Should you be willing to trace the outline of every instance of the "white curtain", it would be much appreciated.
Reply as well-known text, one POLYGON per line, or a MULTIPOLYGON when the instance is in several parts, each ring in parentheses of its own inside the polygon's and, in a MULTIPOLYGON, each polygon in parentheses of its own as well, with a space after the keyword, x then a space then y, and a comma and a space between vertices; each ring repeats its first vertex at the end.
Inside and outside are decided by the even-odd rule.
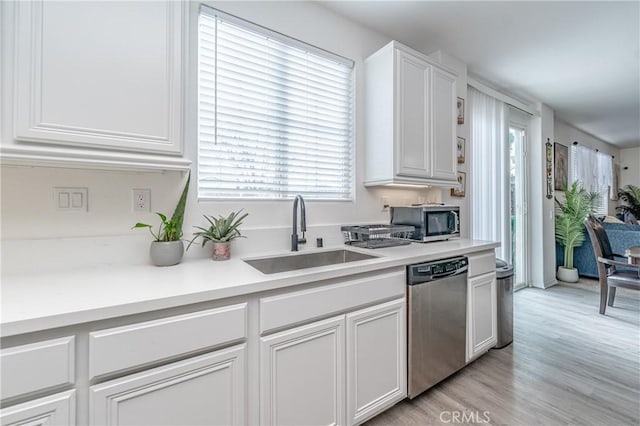
POLYGON ((598 192, 600 196, 599 202, 595 207, 596 214, 608 214, 608 200, 611 195, 609 191, 613 187, 613 169, 611 156, 594 150, 583 145, 572 145, 571 152, 571 181, 579 181, 586 190, 593 192, 598 192))
POLYGON ((572 145, 572 181, 580 181, 582 186, 589 191, 595 191, 598 187, 598 162, 595 151, 582 145, 572 145))
POLYGON ((599 172, 598 181, 598 185, 601 187, 612 187, 613 183, 613 173, 612 156, 601 153, 597 153, 598 165, 599 172))
POLYGON ((469 86, 470 145, 472 154, 470 187, 471 201, 471 233, 473 239, 500 241, 502 246, 496 250, 497 257, 511 262, 511 252, 510 219, 508 207, 509 193, 509 180, 507 163, 508 159, 508 150, 506 120, 506 108, 504 103, 469 86))

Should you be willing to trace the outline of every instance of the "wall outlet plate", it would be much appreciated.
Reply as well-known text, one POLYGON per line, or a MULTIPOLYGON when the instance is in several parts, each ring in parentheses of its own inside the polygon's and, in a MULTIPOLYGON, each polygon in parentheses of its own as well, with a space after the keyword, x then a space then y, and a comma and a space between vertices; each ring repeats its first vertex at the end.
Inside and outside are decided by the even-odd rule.
POLYGON ((135 189, 135 187, 132 191, 133 211, 140 212, 151 212, 151 189, 135 189))
POLYGON ((389 198, 385 196, 384 196, 380 198, 381 207, 381 211, 384 212, 388 212, 390 204, 389 203, 389 198))

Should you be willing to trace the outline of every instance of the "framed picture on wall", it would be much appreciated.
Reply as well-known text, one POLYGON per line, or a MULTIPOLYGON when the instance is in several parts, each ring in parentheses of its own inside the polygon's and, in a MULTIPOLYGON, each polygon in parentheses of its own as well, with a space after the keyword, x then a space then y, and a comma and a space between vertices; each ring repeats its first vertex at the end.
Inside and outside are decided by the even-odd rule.
POLYGON ((464 124, 464 119, 465 113, 464 108, 465 104, 465 100, 462 98, 457 97, 457 122, 460 126, 460 124, 464 124))
POLYGON ((554 143, 554 183, 555 181, 554 189, 563 191, 567 187, 568 181, 568 147, 558 143, 554 143))
POLYGON ((464 164, 465 162, 465 145, 466 141, 465 139, 461 137, 457 137, 457 163, 460 164, 464 164))
POLYGON ((457 179, 459 184, 461 185, 460 188, 451 188, 451 196, 458 197, 465 197, 466 177, 466 173, 464 172, 457 172, 457 179))

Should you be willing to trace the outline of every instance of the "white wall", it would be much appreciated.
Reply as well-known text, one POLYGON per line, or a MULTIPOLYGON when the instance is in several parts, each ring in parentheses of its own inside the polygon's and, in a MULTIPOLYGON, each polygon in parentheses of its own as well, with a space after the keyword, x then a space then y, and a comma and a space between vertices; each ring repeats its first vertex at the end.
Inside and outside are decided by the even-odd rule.
POLYGON ((640 186, 640 147, 623 149, 619 150, 620 178, 620 186, 623 187, 627 185, 631 185, 640 186))
MULTIPOLYGON (((614 156, 614 163, 619 163, 620 159, 620 152, 618 148, 606 142, 576 128, 561 120, 556 120, 554 125, 555 131, 555 141, 569 147, 576 141, 581 145, 586 146, 595 150, 596 149, 605 154, 614 156)), ((610 215, 615 215, 615 208, 618 202, 608 199, 608 211, 610 215)), ((571 165, 571 148, 569 150, 570 163, 571 165)))
POLYGON ((545 104, 537 104, 539 115, 532 118, 531 127, 531 136, 529 142, 530 172, 529 189, 530 198, 529 203, 529 233, 530 237, 529 248, 532 268, 530 272, 531 286, 545 288, 556 284, 555 271, 554 200, 546 198, 546 169, 545 146, 547 139, 554 141, 554 111, 545 104))
MULTIPOLYGON (((54 243, 24 245, 23 240, 44 240, 61 237, 81 237, 83 242, 77 248, 87 262, 91 261, 83 247, 93 244, 103 258, 108 254, 104 248, 106 244, 114 250, 122 250, 114 236, 122 236, 122 244, 150 240, 143 230, 129 230, 136 221, 158 223, 153 213, 140 214, 132 211, 131 188, 148 188, 152 189, 151 210, 171 213, 179 196, 185 176, 177 172, 149 173, 2 166, 1 199, 2 203, 1 234, 3 242, 3 266, 10 265, 23 257, 7 243, 15 240, 16 246, 28 247, 36 257, 47 257, 46 248, 56 250, 54 243), (87 213, 59 212, 54 208, 53 191, 54 186, 74 186, 87 187, 89 191, 89 209, 87 213), (107 244, 97 237, 109 236, 107 244)), ((388 221, 388 213, 382 211, 380 198, 385 195, 393 205, 417 202, 419 197, 429 201, 441 201, 440 189, 416 190, 384 189, 367 189, 362 185, 365 136, 364 131, 364 87, 363 62, 365 58, 389 42, 389 38, 358 25, 313 2, 210 2, 214 7, 311 44, 355 60, 355 138, 356 148, 355 199, 351 202, 307 202, 310 247, 316 236, 321 236, 330 242, 340 242, 339 224, 388 221)), ((242 208, 250 214, 243 228, 249 239, 237 241, 234 249, 237 256, 268 249, 275 250, 288 250, 292 202, 223 201, 219 202, 197 201, 195 179, 192 179, 185 221, 185 237, 191 236, 192 226, 203 224, 202 214, 224 214, 242 208)), ((185 155, 194 161, 191 172, 195 172, 196 146, 196 96, 195 73, 196 47, 195 38, 198 4, 194 1, 190 6, 190 65, 186 84, 187 92, 185 155)), ((10 114, 12 102, 7 90, 12 85, 7 72, 9 56, 7 26, 3 24, 2 113, 1 137, 3 144, 13 143, 10 114)), ((122 262, 147 263, 147 251, 123 256, 122 262)), ((197 248, 189 252, 189 256, 206 256, 207 252, 197 248)))
MULTIPOLYGON (((452 197, 450 189, 442 191, 442 201, 447 204, 456 205, 460 206, 460 216, 461 236, 468 239, 471 234, 470 227, 470 192, 472 189, 472 185, 469 166, 471 161, 471 154, 469 132, 469 124, 468 115, 465 111, 465 123, 457 126, 457 136, 466 139, 465 160, 465 164, 457 164, 457 170, 466 173, 467 182, 466 190, 467 192, 465 197, 452 197)), ((457 74, 456 84, 457 96, 463 99, 467 100, 467 65, 462 61, 442 51, 438 51, 433 53, 429 56, 440 63, 454 70, 457 74)), ((465 108, 468 112, 468 103, 466 103, 465 108)))

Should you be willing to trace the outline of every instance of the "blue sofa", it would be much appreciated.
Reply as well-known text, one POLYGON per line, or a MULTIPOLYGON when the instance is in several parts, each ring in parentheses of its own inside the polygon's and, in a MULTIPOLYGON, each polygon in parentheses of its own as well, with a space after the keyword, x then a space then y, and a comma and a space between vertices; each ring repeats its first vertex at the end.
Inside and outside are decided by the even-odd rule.
MULTIPOLYGON (((611 244, 613 252, 623 255, 627 248, 633 246, 640 246, 640 225, 630 225, 618 223, 603 223, 611 244)), ((579 275, 594 278, 598 278, 597 263, 589 237, 586 233, 586 239, 582 246, 576 248, 574 252, 574 267, 578 268, 579 275)), ((563 265, 564 248, 556 242, 556 262, 557 266, 563 265)), ((622 259, 615 259, 621 261, 625 261, 622 259)))

